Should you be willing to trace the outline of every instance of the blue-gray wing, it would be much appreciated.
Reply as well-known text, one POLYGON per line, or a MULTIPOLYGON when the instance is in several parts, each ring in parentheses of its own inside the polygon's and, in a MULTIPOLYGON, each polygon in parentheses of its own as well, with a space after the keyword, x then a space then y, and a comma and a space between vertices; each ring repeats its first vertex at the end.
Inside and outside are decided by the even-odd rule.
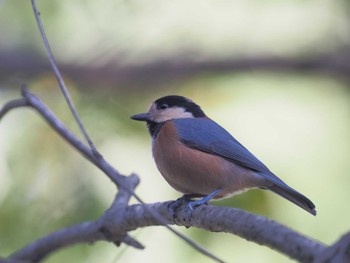
POLYGON ((178 119, 172 120, 176 128, 179 137, 182 143, 188 147, 219 156, 231 162, 260 173, 272 182, 285 185, 285 183, 276 176, 259 160, 249 151, 230 134, 223 128, 215 122, 207 118, 190 118, 186 119, 178 119))
POLYGON ((219 156, 231 162, 256 172, 268 180, 273 184, 267 188, 299 206, 315 216, 316 214, 315 205, 309 199, 286 184, 274 174, 260 161, 222 127, 210 119, 204 118, 192 118, 188 119, 178 119, 172 120, 176 128, 180 141, 188 147, 219 156))

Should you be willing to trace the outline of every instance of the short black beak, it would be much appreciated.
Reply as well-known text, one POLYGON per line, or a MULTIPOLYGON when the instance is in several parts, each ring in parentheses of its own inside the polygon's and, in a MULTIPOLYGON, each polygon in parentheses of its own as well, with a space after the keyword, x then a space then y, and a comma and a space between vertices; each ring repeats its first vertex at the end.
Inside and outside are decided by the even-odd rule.
POLYGON ((141 114, 137 114, 130 117, 132 119, 138 121, 147 121, 151 120, 148 118, 150 117, 149 113, 139 113, 141 114))

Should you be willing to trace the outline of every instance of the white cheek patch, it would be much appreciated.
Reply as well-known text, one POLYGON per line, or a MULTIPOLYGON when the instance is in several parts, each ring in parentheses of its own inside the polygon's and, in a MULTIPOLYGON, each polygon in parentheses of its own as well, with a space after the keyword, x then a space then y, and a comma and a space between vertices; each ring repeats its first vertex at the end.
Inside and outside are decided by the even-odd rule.
POLYGON ((174 119, 189 118, 194 118, 193 114, 190 112, 186 112, 184 108, 178 107, 174 107, 163 110, 156 110, 153 104, 150 109, 150 114, 152 118, 153 118, 155 122, 160 122, 158 123, 164 122, 168 120, 174 119))

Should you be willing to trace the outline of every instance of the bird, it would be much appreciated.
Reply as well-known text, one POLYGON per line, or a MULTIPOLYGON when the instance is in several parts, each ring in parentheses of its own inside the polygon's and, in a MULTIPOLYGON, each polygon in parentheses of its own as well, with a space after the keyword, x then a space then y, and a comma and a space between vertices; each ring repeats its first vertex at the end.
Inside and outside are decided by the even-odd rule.
POLYGON ((170 95, 159 98, 152 103, 146 113, 142 113, 131 116, 133 120, 146 122, 150 134, 152 138, 152 152, 157 168, 168 184, 184 195, 169 205, 169 210, 174 217, 175 211, 182 203, 186 202, 190 217, 195 208, 212 200, 227 198, 254 188, 272 191, 315 216, 316 210, 314 203, 305 196, 292 188, 278 177, 226 130, 206 115, 199 105, 186 97, 175 95, 170 95))

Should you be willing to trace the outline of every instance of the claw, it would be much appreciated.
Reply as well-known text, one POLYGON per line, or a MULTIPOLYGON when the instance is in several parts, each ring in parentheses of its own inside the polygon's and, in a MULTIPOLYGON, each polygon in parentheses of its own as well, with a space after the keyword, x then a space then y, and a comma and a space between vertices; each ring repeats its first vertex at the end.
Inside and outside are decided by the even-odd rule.
POLYGON ((189 203, 188 201, 187 207, 188 211, 187 209, 186 220, 188 222, 189 222, 192 216, 194 209, 197 205, 195 203, 198 201, 190 201, 189 203))
POLYGON ((195 208, 203 204, 206 204, 221 191, 221 188, 219 188, 214 191, 208 195, 198 200, 192 200, 192 198, 197 198, 201 196, 202 195, 193 194, 189 195, 185 195, 179 198, 168 205, 168 210, 171 215, 174 222, 176 218, 175 211, 178 208, 184 203, 186 202, 187 203, 186 208, 188 209, 186 217, 186 221, 189 222, 192 216, 192 214, 195 208))
POLYGON ((181 206, 184 201, 184 197, 185 196, 181 197, 172 202, 168 205, 168 210, 173 220, 174 222, 176 218, 175 211, 176 209, 181 206))
POLYGON ((173 220, 175 221, 176 217, 175 210, 179 208, 179 207, 185 203, 190 203, 192 200, 192 198, 200 197, 200 195, 194 194, 187 194, 189 195, 184 195, 181 197, 172 202, 168 205, 168 210, 170 214, 171 215, 173 220))

